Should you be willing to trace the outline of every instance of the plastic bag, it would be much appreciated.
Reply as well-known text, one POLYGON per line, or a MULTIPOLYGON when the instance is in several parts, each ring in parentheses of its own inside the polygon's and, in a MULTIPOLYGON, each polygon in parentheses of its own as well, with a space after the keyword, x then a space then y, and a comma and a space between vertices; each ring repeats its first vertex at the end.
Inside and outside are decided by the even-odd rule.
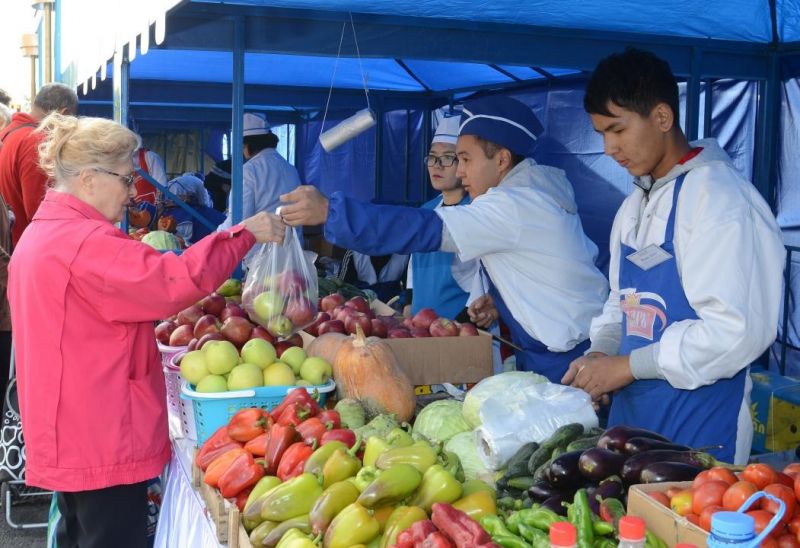
POLYGON ((546 377, 532 372, 522 371, 510 371, 491 376, 484 379, 467 392, 462 410, 463 415, 468 424, 473 428, 481 426, 480 411, 483 403, 488 399, 497 394, 517 393, 525 387, 549 382, 546 377))
POLYGON ((308 254, 303 250, 294 229, 287 229, 283 245, 263 244, 249 264, 250 268, 242 294, 242 303, 251 320, 263 326, 275 337, 286 338, 313 322, 318 310, 318 285, 313 253, 308 254))
POLYGON ((541 442, 548 438, 561 426, 571 423, 580 423, 587 429, 598 426, 598 420, 591 403, 590 396, 582 390, 567 386, 550 383, 527 385, 519 390, 498 393, 484 401, 480 409, 481 426, 474 431, 479 454, 488 467, 495 470, 502 468, 518 449, 524 444, 530 442, 541 442))

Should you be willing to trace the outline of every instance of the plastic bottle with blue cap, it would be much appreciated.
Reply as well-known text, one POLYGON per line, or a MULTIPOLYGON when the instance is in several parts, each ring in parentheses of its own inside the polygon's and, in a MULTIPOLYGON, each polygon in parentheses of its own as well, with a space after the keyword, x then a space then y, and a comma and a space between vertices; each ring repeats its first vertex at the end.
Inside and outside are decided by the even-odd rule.
POLYGON ((757 548, 766 537, 780 522, 785 512, 785 503, 778 498, 763 492, 757 492, 747 499, 736 512, 724 511, 713 513, 711 520, 711 529, 707 546, 711 548, 757 548), (766 527, 758 536, 755 532, 755 520, 750 516, 744 513, 754 502, 763 496, 779 504, 778 511, 766 527))

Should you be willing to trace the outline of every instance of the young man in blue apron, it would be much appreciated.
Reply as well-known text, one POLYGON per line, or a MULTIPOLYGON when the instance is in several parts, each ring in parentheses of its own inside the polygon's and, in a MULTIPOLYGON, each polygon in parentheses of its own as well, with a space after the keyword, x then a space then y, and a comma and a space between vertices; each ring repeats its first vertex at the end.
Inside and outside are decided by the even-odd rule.
POLYGON ((480 259, 488 296, 481 299, 479 313, 497 315, 509 326, 513 342, 523 350, 516 353, 517 369, 535 371, 558 383, 570 363, 587 349, 590 318, 599 313, 607 294, 607 282, 594 264, 597 248, 583 232, 571 185, 562 170, 538 164, 529 157, 543 128, 529 107, 511 97, 488 97, 465 103, 457 140, 458 176, 472 199, 471 204, 432 209, 372 205, 353 200, 336 191, 328 200, 313 187, 305 186, 280 198, 292 204, 282 207, 282 217, 290 226, 325 223, 325 238, 338 245, 370 254, 442 251, 457 253, 461 261, 480 259))
POLYGON ((774 216, 753 185, 740 174, 714 138, 689 143, 679 126, 678 85, 667 63, 648 52, 630 49, 602 60, 588 82, 584 103, 595 130, 603 136, 604 151, 634 176, 635 190, 620 206, 611 232, 610 295, 602 313, 592 321, 591 346, 586 355, 573 362, 563 381, 586 390, 596 402, 613 393, 608 425, 627 424, 656 431, 676 442, 694 447, 722 446, 710 452, 725 461, 746 462, 750 449, 753 428, 749 412, 749 364, 763 353, 776 337, 785 251, 774 216))

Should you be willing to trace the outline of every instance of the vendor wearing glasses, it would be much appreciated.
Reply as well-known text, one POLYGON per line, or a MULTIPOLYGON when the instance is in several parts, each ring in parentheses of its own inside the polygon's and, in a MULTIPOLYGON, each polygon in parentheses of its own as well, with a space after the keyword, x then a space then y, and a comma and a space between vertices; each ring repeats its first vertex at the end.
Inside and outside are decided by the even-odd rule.
POLYGON ((485 294, 470 305, 470 315, 474 322, 486 327, 499 317, 508 325, 515 344, 523 349, 516 353, 517 369, 537 372, 558 383, 572 360, 587 350, 590 321, 601 310, 608 291, 607 281, 593 263, 598 250, 583 232, 571 185, 562 170, 537 164, 530 156, 543 128, 529 107, 514 99, 491 96, 466 103, 461 116, 456 151, 458 159, 457 175, 473 202, 467 205, 431 209, 376 205, 359 202, 336 192, 328 199, 312 186, 304 186, 280 198, 292 204, 282 207, 283 220, 292 226, 324 224, 326 239, 338 245, 371 254, 444 251, 456 253, 461 261, 480 260, 485 294))
MULTIPOLYGON (((413 253, 408 267, 407 286, 408 301, 407 311, 413 315, 423 308, 433 308, 440 317, 455 318, 464 312, 471 289, 479 266, 476 260, 462 262, 455 253, 443 251, 413 253)), ((430 146, 429 153, 425 159, 432 187, 441 194, 421 207, 430 210, 469 204, 470 200, 457 174, 458 162, 456 147, 460 122, 460 111, 449 116, 445 115, 438 125, 430 146)))

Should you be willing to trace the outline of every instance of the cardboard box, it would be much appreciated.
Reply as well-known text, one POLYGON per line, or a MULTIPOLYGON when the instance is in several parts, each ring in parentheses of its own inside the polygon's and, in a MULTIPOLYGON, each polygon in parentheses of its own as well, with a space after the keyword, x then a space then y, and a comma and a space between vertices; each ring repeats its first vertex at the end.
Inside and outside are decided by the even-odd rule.
POLYGON ((793 449, 800 444, 800 379, 782 376, 776 373, 764 370, 752 370, 751 375, 753 386, 751 397, 751 413, 754 427, 753 450, 760 452, 778 452, 793 449))
MULTIPOLYGON (((443 337, 392 339, 384 339, 385 343, 392 349, 399 363, 413 385, 417 386, 447 383, 456 384, 470 384, 475 383, 493 374, 492 339, 488 333, 481 332, 479 336, 465 337, 443 337)), ((377 315, 392 315, 395 311, 380 301, 374 301, 371 306, 377 315)), ((302 333, 305 347, 314 337, 306 333, 302 333)))
POLYGON ((693 482, 664 482, 666 483, 634 485, 629 489, 627 513, 644 519, 647 529, 664 541, 670 548, 679 543, 690 543, 700 547, 707 546, 708 533, 651 498, 647 493, 655 491, 665 491, 671 487, 690 488, 693 482))

